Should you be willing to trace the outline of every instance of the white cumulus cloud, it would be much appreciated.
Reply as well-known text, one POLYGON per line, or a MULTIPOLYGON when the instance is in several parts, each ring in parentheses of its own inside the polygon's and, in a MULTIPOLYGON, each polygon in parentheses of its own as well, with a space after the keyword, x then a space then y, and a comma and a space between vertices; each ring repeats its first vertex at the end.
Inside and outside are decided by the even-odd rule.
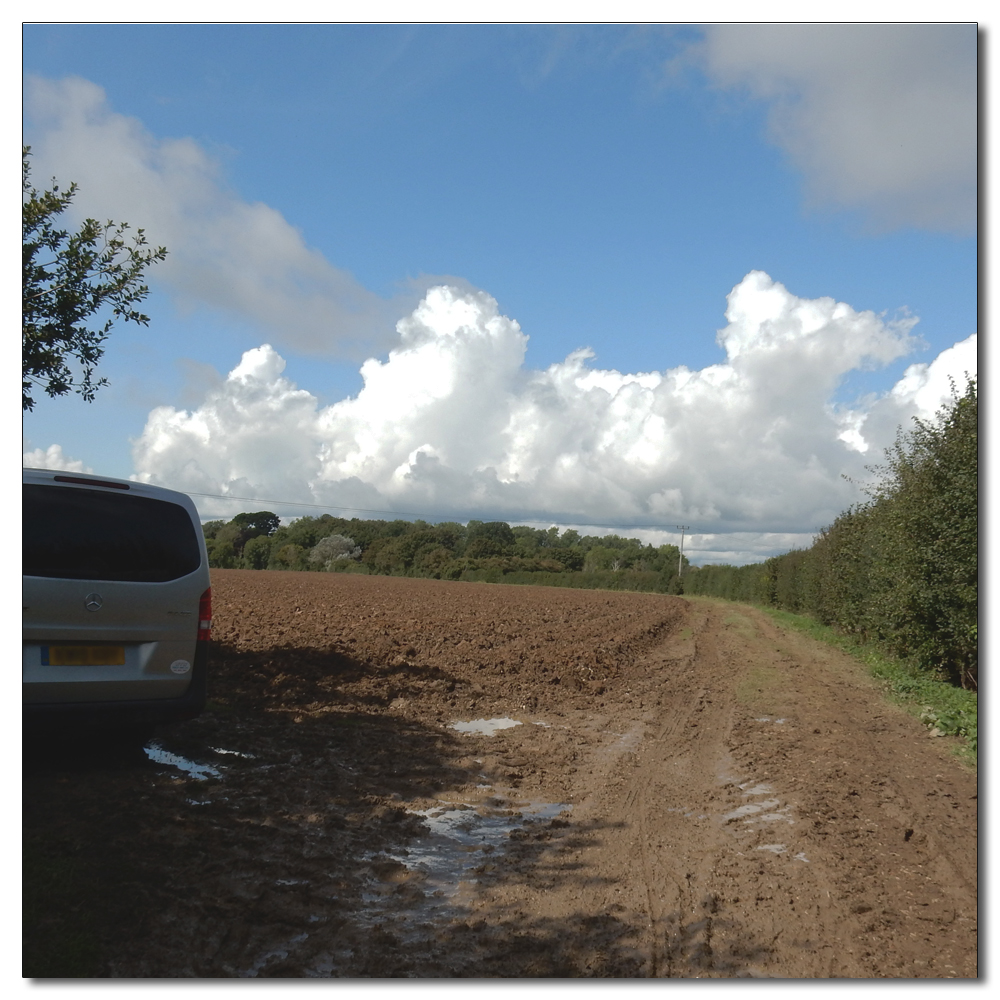
POLYGON ((897 427, 902 423, 904 432, 911 427, 911 417, 931 422, 952 397, 953 388, 960 394, 964 392, 967 376, 976 378, 978 366, 978 335, 974 334, 943 351, 931 362, 910 365, 889 393, 878 399, 869 399, 866 406, 844 411, 842 416, 846 429, 842 438, 859 451, 871 453, 880 461, 882 452, 877 448, 870 452, 869 444, 873 442, 883 447, 894 439, 897 427))
MULTIPOLYGON (((833 401, 841 380, 854 369, 888 364, 913 349, 912 317, 891 321, 828 298, 803 300, 761 272, 752 272, 729 293, 726 325, 717 336, 726 359, 703 369, 628 374, 594 367, 590 351, 578 351, 543 371, 524 367, 527 337, 488 294, 442 286, 432 288, 411 315, 398 323, 399 342, 385 360, 369 359, 360 369, 365 384, 358 394, 321 409, 315 396, 283 377, 284 361, 269 344, 253 349, 194 410, 154 409, 133 451, 137 478, 191 491, 467 519, 471 516, 593 525, 691 525, 706 551, 757 550, 736 532, 806 538, 859 497, 843 474, 864 478, 864 463, 892 441, 897 425, 938 408, 947 370, 958 376, 974 357, 974 340, 957 346, 930 365, 913 366, 891 392, 846 409, 833 401)), ((232 505, 210 508, 232 516, 232 505)))
POLYGON ((24 468, 30 468, 81 473, 93 473, 93 469, 87 466, 80 460, 74 459, 64 455, 61 445, 52 443, 47 449, 38 448, 22 453, 22 464, 24 468))
POLYGON ((74 216, 121 220, 145 229, 151 244, 167 246, 168 256, 150 276, 172 288, 182 303, 201 304, 230 311, 261 326, 274 341, 300 353, 331 354, 383 348, 392 338, 395 319, 412 307, 419 295, 390 303, 371 292, 304 242, 302 233, 269 205, 245 202, 225 184, 219 163, 191 138, 156 138, 137 120, 113 111, 101 87, 78 76, 56 81, 29 76, 25 89, 28 143, 32 146, 32 174, 36 187, 45 187, 53 175, 66 187, 73 180, 80 186, 69 213, 74 216))
POLYGON ((723 87, 743 86, 752 96, 770 102, 770 134, 803 172, 813 201, 863 210, 876 225, 891 227, 904 225, 967 233, 974 231, 976 216, 977 150, 977 37, 975 24, 758 24, 718 24, 707 27, 701 55, 710 78, 723 87))

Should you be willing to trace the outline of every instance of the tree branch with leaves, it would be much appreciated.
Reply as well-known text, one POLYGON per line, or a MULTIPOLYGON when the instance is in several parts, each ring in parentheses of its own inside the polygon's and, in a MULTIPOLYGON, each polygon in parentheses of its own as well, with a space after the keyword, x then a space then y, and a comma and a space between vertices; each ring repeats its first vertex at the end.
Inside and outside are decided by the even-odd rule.
POLYGON ((68 208, 78 190, 75 182, 62 192, 53 178, 51 190, 39 192, 30 185, 30 147, 22 147, 22 232, 23 256, 22 383, 22 410, 32 410, 36 401, 32 394, 40 389, 53 398, 75 391, 89 402, 108 379, 95 377, 95 369, 104 352, 103 345, 114 323, 120 319, 148 326, 149 318, 135 308, 149 293, 142 280, 145 269, 153 262, 165 259, 167 249, 150 247, 142 228, 130 236, 128 224, 86 219, 77 232, 57 228, 58 217, 68 208))

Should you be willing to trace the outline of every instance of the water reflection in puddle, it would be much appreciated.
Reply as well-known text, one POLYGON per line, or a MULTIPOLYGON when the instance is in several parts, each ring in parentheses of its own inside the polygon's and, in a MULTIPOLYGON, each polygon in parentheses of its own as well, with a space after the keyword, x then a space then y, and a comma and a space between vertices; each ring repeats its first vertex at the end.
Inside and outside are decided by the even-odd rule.
MULTIPOLYGON (((361 925, 386 928, 402 943, 424 941, 462 909, 462 894, 493 868, 511 835, 522 829, 549 822, 573 808, 570 804, 524 800, 488 785, 477 795, 440 799, 428 808, 407 810, 424 821, 427 831, 397 852, 368 855, 374 875, 362 897, 364 910, 354 916, 361 925)), ((329 952, 314 959, 305 976, 329 976, 339 957, 329 952)))
POLYGON ((476 869, 518 829, 526 825, 551 820, 572 808, 570 804, 512 800, 503 795, 495 794, 478 802, 446 801, 427 809, 409 811, 423 819, 430 834, 411 844, 405 852, 392 857, 420 876, 424 896, 451 898, 456 894, 463 882, 475 881, 476 869))
MULTIPOLYGON (((760 843, 768 836, 782 835, 771 824, 787 824, 788 828, 796 825, 794 804, 778 797, 782 793, 770 782, 743 775, 738 775, 731 757, 727 754, 717 771, 717 779, 721 785, 738 790, 743 801, 736 807, 717 815, 723 825, 735 838, 737 844, 745 851, 765 851, 789 861, 810 863, 805 853, 785 843, 760 843)), ((766 718, 757 721, 783 722, 787 720, 766 718)), ((790 829, 784 836, 795 836, 790 829)), ((736 851, 741 857, 743 851, 736 851)))
POLYGON ((730 821, 737 819, 752 816, 780 805, 778 799, 769 799, 762 802, 747 803, 723 815, 723 820, 730 821))
POLYGON ((448 728, 465 733, 476 733, 491 736, 497 731, 523 725, 520 721, 507 718, 495 718, 493 719, 479 719, 466 722, 460 721, 449 723, 448 728))
POLYGON ((157 764, 172 766, 188 774, 197 780, 205 780, 212 777, 221 777, 221 773, 218 769, 206 764, 200 764, 166 750, 156 742, 152 742, 143 748, 146 755, 151 761, 157 764))
MULTIPOLYGON (((167 750, 155 739, 142 748, 148 759, 157 764, 172 766, 178 768, 197 780, 203 780, 222 777, 223 772, 218 768, 191 760, 167 750)), ((255 759, 255 755, 248 753, 216 747, 208 747, 216 755, 226 755, 249 759, 255 759)), ((266 769, 273 765, 263 765, 260 769, 266 769)), ((194 801, 190 804, 207 804, 194 801)))
POLYGON ((423 820, 427 831, 397 852, 370 856, 377 879, 362 897, 369 910, 367 921, 390 921, 394 932, 402 939, 425 933, 428 927, 444 919, 461 905, 459 897, 492 868, 512 834, 550 821, 573 808, 570 804, 524 800, 489 787, 478 796, 439 800, 428 808, 407 810, 423 820))

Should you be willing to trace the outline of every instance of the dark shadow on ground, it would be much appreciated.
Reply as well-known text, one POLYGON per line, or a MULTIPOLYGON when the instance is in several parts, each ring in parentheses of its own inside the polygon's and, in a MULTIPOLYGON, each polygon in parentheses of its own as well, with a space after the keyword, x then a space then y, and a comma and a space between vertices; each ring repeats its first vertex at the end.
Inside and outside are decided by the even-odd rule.
MULTIPOLYGON (((497 908, 485 919, 463 903, 426 894, 419 874, 395 860, 427 836, 427 829, 404 803, 477 782, 476 770, 463 767, 460 740, 444 726, 420 723, 384 710, 396 697, 417 697, 430 685, 452 683, 446 674, 402 662, 388 668, 361 663, 333 650, 279 648, 250 654, 223 647, 215 649, 209 707, 201 717, 157 733, 158 760, 139 747, 69 738, 27 748, 24 773, 25 913, 23 974, 28 977, 540 977, 643 976, 650 974, 647 916, 641 912, 571 913, 557 919, 497 908)), ((483 889, 530 878, 538 888, 571 882, 593 887, 595 873, 557 854, 560 845, 574 852, 599 840, 609 823, 580 824, 560 818, 520 826, 474 873, 483 889)), ((705 953, 704 934, 677 920, 663 948, 674 976, 702 974, 717 958, 705 953)))
MULTIPOLYGON (((350 862, 388 843, 398 844, 419 829, 419 820, 394 803, 469 779, 451 764, 454 734, 376 711, 408 684, 406 665, 380 672, 344 656, 313 649, 277 649, 251 655, 218 646, 213 652, 209 707, 200 718, 157 731, 155 760, 138 743, 82 730, 26 734, 23 759, 24 911, 24 975, 31 977, 230 974, 211 956, 223 948, 219 934, 246 922, 247 905, 275 886, 310 884, 335 898, 334 911, 351 910, 361 896, 364 866, 350 862), (361 680, 361 690, 337 691, 337 686, 361 680), (162 940, 164 918, 172 923, 170 941, 162 940)), ((424 670, 416 683, 448 682, 439 672, 424 670)))
POLYGON ((425 691, 457 684, 456 678, 437 667, 413 664, 400 655, 391 663, 369 663, 351 656, 335 645, 326 648, 283 646, 265 650, 245 651, 226 645, 215 645, 212 651, 209 697, 223 699, 226 704, 262 709, 278 707, 287 710, 297 707, 306 710, 324 707, 383 707, 398 697, 419 695, 425 691))

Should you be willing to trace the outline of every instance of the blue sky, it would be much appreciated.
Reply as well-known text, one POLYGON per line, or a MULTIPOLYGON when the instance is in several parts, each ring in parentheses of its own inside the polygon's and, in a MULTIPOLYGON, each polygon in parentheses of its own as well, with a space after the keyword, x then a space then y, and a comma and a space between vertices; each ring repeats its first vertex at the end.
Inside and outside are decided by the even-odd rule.
MULTIPOLYGON (((809 27, 798 37, 778 27, 552 26, 29 25, 24 29, 25 141, 34 146, 34 182, 78 180, 80 213, 126 219, 169 247, 168 262, 150 271, 149 328, 116 325, 101 370, 112 381, 93 404, 42 397, 24 424, 26 453, 112 475, 131 475, 188 490, 466 517, 487 515, 583 524, 695 524, 706 561, 754 558, 801 542, 857 497, 841 480, 877 458, 899 424, 936 407, 946 376, 968 369, 976 332, 975 149, 975 27, 809 27), (796 327, 775 349, 766 334, 782 322, 796 327), (726 321, 727 297, 739 286, 742 313, 726 321), (454 293, 419 306, 425 291, 437 285, 454 293), (594 354, 572 368, 566 358, 584 346, 594 354), (268 344, 232 378, 243 354, 268 344), (669 376, 683 366, 699 378, 669 376)), ((204 513, 236 513, 231 501, 204 513)))

